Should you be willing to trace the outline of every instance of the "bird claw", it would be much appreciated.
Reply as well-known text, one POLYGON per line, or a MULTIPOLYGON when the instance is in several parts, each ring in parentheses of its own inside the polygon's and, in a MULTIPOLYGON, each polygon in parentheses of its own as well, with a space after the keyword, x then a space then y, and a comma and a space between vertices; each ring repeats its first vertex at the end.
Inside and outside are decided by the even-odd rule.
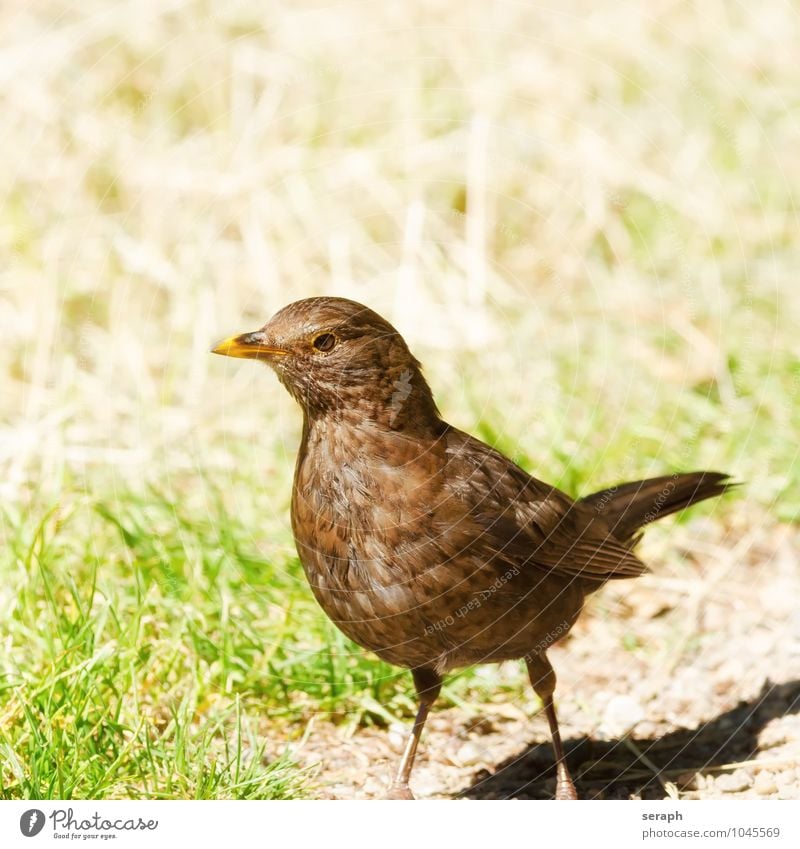
POLYGON ((407 784, 392 784, 385 796, 384 799, 389 800, 414 800, 415 798, 407 784))
POLYGON ((573 782, 568 780, 563 780, 561 781, 557 781, 556 787, 555 800, 578 800, 578 795, 573 782))

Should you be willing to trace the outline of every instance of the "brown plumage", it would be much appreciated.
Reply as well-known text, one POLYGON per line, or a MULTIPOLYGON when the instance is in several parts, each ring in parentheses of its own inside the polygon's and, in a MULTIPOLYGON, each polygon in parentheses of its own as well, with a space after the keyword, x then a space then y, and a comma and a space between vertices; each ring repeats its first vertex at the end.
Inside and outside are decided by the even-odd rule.
POLYGON ((503 454, 442 421, 419 364, 396 329, 370 309, 342 298, 312 298, 288 305, 259 331, 228 339, 213 350, 217 353, 265 360, 304 410, 304 425, 293 486, 292 525, 299 554, 314 595, 325 612, 348 637, 391 663, 411 669, 420 699, 420 710, 389 797, 411 798, 408 781, 420 732, 446 671, 478 663, 524 659, 551 726, 557 766, 556 798, 577 797, 564 759, 553 702, 555 676, 544 651, 568 632, 581 610, 585 596, 610 580, 635 577, 647 570, 631 549, 642 526, 728 488, 727 475, 710 472, 680 474, 620 485, 576 500, 527 474, 503 454))

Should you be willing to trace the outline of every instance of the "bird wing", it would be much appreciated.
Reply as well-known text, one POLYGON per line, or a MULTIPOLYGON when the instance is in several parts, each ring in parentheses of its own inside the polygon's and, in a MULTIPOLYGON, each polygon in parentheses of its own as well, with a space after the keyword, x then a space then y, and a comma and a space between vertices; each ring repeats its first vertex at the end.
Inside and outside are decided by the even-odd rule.
POLYGON ((600 583, 610 579, 637 577, 648 570, 624 542, 616 538, 603 518, 588 504, 575 501, 559 490, 532 477, 502 454, 461 431, 451 428, 446 437, 447 471, 445 477, 453 495, 463 506, 462 529, 471 535, 470 550, 490 563, 519 565, 523 564, 567 577, 576 577, 600 583))

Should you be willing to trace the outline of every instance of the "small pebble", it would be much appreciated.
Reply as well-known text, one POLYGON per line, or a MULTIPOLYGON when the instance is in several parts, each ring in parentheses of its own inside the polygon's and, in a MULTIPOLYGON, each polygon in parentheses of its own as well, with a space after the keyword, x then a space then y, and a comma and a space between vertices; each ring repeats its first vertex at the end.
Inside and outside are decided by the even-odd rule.
MULTIPOLYGON (((361 791, 367 798, 371 797, 382 798, 386 794, 388 787, 384 782, 373 776, 369 776, 361 785, 361 791)), ((342 789, 341 798, 352 798, 353 794, 353 788, 348 786, 342 789)))
POLYGON ((740 792, 749 788, 752 782, 751 778, 747 773, 742 770, 737 770, 730 774, 723 774, 718 776, 715 780, 715 785, 717 789, 723 792, 740 792))
POLYGON ((418 799, 430 798, 440 794, 447 789, 443 784, 442 777, 434 772, 429 772, 422 770, 416 774, 412 783, 414 795, 418 799))
POLYGON ((627 733, 644 718, 645 712, 640 702, 631 696, 619 695, 612 698, 608 703, 603 714, 601 729, 609 736, 615 736, 627 733))
POLYGON ((465 742, 458 750, 455 756, 455 760, 459 766, 472 766, 484 761, 484 754, 483 750, 472 742, 465 742))
POLYGON ((699 786, 698 779, 698 774, 693 771, 681 774, 676 780, 676 784, 680 790, 697 790, 699 786))
POLYGON ((796 769, 790 768, 776 774, 775 779, 779 787, 783 787, 795 783, 797 778, 796 769))
POLYGON ((778 790, 773 774, 762 769, 756 776, 754 783, 754 788, 759 795, 770 795, 778 790))
POLYGON ((405 726, 398 724, 392 724, 389 728, 386 737, 387 741, 394 751, 398 752, 403 750, 408 734, 408 730, 405 726))

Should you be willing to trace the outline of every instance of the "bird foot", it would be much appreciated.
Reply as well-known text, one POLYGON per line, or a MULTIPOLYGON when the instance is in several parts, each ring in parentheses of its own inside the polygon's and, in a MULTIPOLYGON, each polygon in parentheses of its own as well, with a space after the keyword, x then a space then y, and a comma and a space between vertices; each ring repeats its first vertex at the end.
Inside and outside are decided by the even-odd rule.
POLYGON ((578 800, 578 795, 574 784, 570 779, 563 780, 557 780, 556 787, 555 800, 578 800))
POLYGON ((393 783, 384 797, 387 800, 414 800, 414 797, 408 785, 393 783))

